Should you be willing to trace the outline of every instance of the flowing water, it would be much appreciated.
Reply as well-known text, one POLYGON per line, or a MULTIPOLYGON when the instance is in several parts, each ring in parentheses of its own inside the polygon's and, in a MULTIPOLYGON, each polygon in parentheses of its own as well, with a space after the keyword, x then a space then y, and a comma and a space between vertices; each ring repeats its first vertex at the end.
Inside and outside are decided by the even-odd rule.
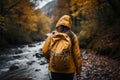
POLYGON ((24 46, 12 49, 10 49, 10 50, 1 52, 1 54, 5 53, 3 52, 7 53, 8 53, 8 54, 1 55, 0 58, 1 59, 0 62, 0 80, 18 80, 16 79, 20 80, 17 78, 22 78, 21 80, 23 79, 28 80, 26 79, 30 80, 28 79, 33 80, 48 80, 48 65, 44 57, 41 57, 40 53, 41 54, 42 54, 41 51, 42 46, 44 42, 41 42, 37 43, 29 45, 24 45, 24 46), (37 57, 36 55, 37 53, 37 57), (16 66, 13 66, 14 65, 16 66))

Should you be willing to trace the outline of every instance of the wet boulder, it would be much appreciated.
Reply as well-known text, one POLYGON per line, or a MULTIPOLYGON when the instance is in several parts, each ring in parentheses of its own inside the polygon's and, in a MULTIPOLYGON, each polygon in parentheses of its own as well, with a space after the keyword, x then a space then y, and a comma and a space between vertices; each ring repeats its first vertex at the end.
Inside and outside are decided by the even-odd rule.
POLYGON ((40 61, 39 63, 40 65, 44 65, 48 63, 45 61, 40 61))
POLYGON ((35 44, 29 44, 28 47, 36 47, 35 44))
POLYGON ((19 55, 15 56, 12 57, 16 59, 18 59, 22 57, 19 55))
POLYGON ((41 71, 41 69, 35 69, 36 73, 38 71, 41 71))
POLYGON ((41 45, 41 43, 37 44, 40 45, 41 45))
POLYGON ((14 64, 10 66, 9 71, 13 71, 19 69, 19 64, 14 64))
POLYGON ((23 53, 23 51, 18 49, 16 51, 15 49, 15 54, 23 53))
POLYGON ((40 47, 39 52, 42 52, 42 48, 41 49, 40 47))
POLYGON ((25 45, 21 45, 18 47, 23 48, 25 47, 25 45))
POLYGON ((32 55, 37 57, 35 58, 40 58, 44 57, 43 54, 37 53, 34 55, 32 55))
POLYGON ((29 65, 31 65, 36 61, 31 61, 26 63, 29 65))

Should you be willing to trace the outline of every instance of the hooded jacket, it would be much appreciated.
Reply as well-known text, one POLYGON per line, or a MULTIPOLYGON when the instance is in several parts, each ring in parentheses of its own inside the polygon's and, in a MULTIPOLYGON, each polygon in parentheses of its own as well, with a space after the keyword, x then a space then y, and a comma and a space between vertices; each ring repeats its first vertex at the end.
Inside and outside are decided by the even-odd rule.
MULTIPOLYGON (((77 36, 73 33, 74 35, 74 43, 72 47, 72 56, 70 60, 70 64, 71 62, 70 67, 71 68, 62 71, 58 71, 54 69, 55 68, 50 65, 53 63, 49 63, 49 69, 51 72, 62 73, 74 73, 75 72, 80 73, 81 71, 81 67, 82 61, 80 51, 78 40, 77 36)), ((60 26, 61 25, 63 25, 71 29, 72 27, 72 22, 70 18, 70 16, 66 15, 65 15, 59 19, 56 25, 56 28, 60 26)), ((50 58, 50 56, 49 49, 52 37, 52 35, 48 36, 48 37, 45 42, 42 48, 43 56, 44 54, 45 58, 49 60, 50 58)))

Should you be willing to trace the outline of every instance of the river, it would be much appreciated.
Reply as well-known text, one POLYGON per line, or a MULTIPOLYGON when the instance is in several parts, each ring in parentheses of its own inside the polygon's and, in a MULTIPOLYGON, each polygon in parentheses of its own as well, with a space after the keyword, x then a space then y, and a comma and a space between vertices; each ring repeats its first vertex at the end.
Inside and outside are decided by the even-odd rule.
POLYGON ((13 79, 17 80, 17 78, 21 80, 25 80, 23 79, 28 80, 26 79, 31 80, 48 80, 48 65, 44 57, 42 57, 41 49, 44 42, 40 42, 38 43, 37 43, 29 45, 24 45, 21 47, 13 48, 7 51, 5 51, 1 52, 0 61, 0 80, 15 80, 13 79), (3 54, 3 55, 1 54, 5 52, 7 54, 3 54), (8 51, 8 55, 7 53, 8 51), (10 51, 10 55, 9 53, 10 51))
MULTIPOLYGON (((39 42, 37 43, 20 46, 15 48, 5 49, 0 51, 0 80, 49 80, 49 75, 48 64, 46 60, 42 54, 41 49, 44 43, 44 40, 43 42, 39 42)), ((95 53, 94 51, 82 49, 81 51, 81 55, 83 60, 82 65, 82 70, 80 80, 120 80, 120 65, 119 61, 114 60, 107 57, 96 54, 95 53)))

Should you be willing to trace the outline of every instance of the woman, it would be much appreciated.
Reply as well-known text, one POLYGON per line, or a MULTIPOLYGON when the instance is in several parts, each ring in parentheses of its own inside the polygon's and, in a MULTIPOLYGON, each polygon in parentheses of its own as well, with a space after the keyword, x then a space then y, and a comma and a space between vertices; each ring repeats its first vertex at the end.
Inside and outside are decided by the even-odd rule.
MULTIPOLYGON (((52 80, 73 80, 74 76, 75 73, 80 74, 81 70, 82 59, 81 58, 79 45, 77 36, 71 31, 72 26, 72 22, 70 17, 69 15, 65 15, 61 17, 58 21, 56 25, 56 28, 57 32, 53 34, 53 35, 57 33, 58 31, 58 33, 62 33, 66 34, 70 37, 72 45, 71 50, 72 50, 71 52, 72 56, 70 60, 70 65, 72 66, 69 66, 69 69, 63 70, 59 71, 61 70, 57 70, 52 66, 50 65, 53 63, 49 63, 50 66, 49 67, 50 73, 51 71, 52 80)), ((51 42, 52 35, 50 35, 46 40, 44 45, 43 46, 42 50, 43 54, 48 61, 49 61, 50 57, 49 49, 51 42)))

